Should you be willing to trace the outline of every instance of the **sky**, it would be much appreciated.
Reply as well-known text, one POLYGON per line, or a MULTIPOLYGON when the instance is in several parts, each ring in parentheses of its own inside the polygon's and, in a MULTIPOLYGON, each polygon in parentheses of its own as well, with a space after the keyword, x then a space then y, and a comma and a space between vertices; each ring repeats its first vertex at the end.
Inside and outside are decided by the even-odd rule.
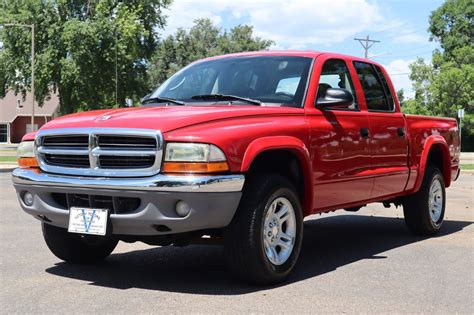
POLYGON ((432 51, 440 45, 429 41, 428 26, 430 13, 442 4, 443 0, 289 0, 176 0, 164 13, 168 16, 167 25, 161 35, 166 36, 172 34, 179 28, 189 29, 197 18, 211 18, 215 25, 227 30, 240 24, 253 26, 255 36, 272 40, 276 43, 269 49, 275 50, 296 49, 326 51, 358 56, 363 56, 364 51, 359 42, 353 39, 368 36, 372 39, 379 40, 381 43, 375 43, 369 51, 369 57, 385 66, 397 90, 403 88, 407 97, 413 97, 408 65, 419 56, 430 62, 432 51))

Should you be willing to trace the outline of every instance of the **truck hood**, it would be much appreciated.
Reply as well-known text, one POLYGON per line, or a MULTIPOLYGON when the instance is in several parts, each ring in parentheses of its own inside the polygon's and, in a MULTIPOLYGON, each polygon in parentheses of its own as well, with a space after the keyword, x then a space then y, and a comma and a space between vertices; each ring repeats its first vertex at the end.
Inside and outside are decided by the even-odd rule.
POLYGON ((250 116, 283 115, 288 115, 301 114, 305 111, 301 108, 258 106, 237 106, 167 106, 151 107, 129 108, 110 110, 98 110, 68 115, 57 118, 43 126, 40 130, 63 128, 100 128, 104 127, 115 128, 137 128, 159 130, 164 133, 185 127, 212 121, 250 116))

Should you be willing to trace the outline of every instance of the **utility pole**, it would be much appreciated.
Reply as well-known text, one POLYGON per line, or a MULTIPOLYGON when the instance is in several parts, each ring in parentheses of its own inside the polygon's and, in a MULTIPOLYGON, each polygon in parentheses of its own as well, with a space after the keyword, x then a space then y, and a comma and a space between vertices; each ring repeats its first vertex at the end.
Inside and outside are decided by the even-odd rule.
POLYGON ((370 36, 368 34, 365 39, 361 38, 355 38, 353 39, 359 41, 362 46, 364 49, 364 58, 368 59, 368 51, 375 43, 379 43, 381 41, 377 40, 372 40, 368 37, 370 36))
POLYGON ((117 56, 117 37, 115 34, 115 104, 117 108, 118 106, 118 73, 117 56))
POLYGON ((28 25, 30 24, 22 24, 10 23, 8 24, 4 24, 5 27, 24 27, 31 28, 32 35, 31 40, 31 88, 32 102, 31 107, 32 105, 31 120, 31 131, 36 131, 34 130, 35 110, 35 26, 34 24, 28 25))

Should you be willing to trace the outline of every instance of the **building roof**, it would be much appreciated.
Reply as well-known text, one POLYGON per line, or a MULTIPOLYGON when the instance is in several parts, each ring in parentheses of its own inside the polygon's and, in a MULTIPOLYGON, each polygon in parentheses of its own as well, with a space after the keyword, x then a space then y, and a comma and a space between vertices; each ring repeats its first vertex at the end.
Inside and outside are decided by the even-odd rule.
MULTIPOLYGON (((18 116, 31 116, 31 94, 27 93, 25 101, 24 102, 21 94, 15 95, 13 91, 9 91, 5 97, 0 99, 0 122, 7 123, 13 122, 18 116), (24 107, 18 109, 18 100, 19 98, 22 106, 24 107)), ((38 104, 35 104, 35 116, 42 117, 47 116, 51 116, 55 113, 59 106, 59 98, 57 94, 51 94, 51 98, 45 101, 42 107, 39 107, 38 104)))

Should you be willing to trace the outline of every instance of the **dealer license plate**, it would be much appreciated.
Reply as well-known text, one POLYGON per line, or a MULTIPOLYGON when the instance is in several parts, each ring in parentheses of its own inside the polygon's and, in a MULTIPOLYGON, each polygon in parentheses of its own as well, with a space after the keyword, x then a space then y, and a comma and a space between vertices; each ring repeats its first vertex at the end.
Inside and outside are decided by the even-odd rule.
POLYGON ((69 214, 69 221, 68 232, 75 233, 85 234, 100 235, 105 235, 106 233, 108 214, 108 209, 81 208, 77 207, 71 207, 69 214))

